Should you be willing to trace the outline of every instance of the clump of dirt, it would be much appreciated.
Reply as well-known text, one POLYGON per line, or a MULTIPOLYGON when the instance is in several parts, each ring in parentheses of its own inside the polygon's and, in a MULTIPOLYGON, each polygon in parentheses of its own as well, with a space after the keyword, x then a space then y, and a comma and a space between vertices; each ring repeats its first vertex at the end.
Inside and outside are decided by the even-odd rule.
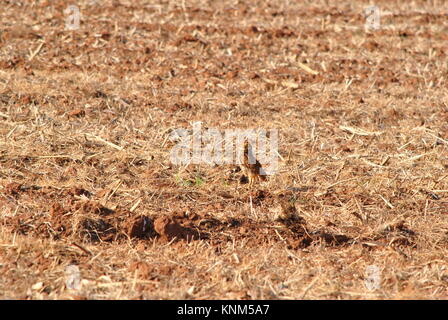
POLYGON ((145 216, 139 216, 132 219, 127 220, 127 233, 129 237, 134 238, 143 239, 152 238, 157 235, 154 229, 154 223, 149 217, 145 216))
MULTIPOLYGON (((136 260, 129 265, 128 269, 137 279, 153 281, 159 281, 170 277, 174 274, 184 274, 189 272, 188 268, 180 265, 170 264, 151 263, 147 261, 136 260)), ((140 289, 153 289, 154 284, 150 283, 151 284, 145 284, 145 288, 140 289)))
POLYGON ((319 230, 314 232, 311 235, 314 241, 320 241, 320 242, 324 241, 324 243, 330 246, 341 246, 347 244, 349 244, 352 239, 346 235, 342 234, 336 234, 329 232, 319 230))
POLYGON ((8 184, 4 187, 5 191, 5 194, 15 197, 17 197, 22 193, 24 193, 29 191, 33 191, 41 189, 40 187, 32 185, 33 186, 26 186, 22 184, 15 182, 13 182, 8 184))
POLYGON ((22 184, 17 183, 13 182, 5 186, 5 193, 9 195, 15 196, 19 194, 23 189, 22 184))
POLYGON ((81 196, 83 195, 89 198, 90 198, 92 194, 88 191, 82 188, 78 187, 74 187, 67 189, 65 192, 66 195, 77 196, 81 196))
POLYGON ((54 203, 50 209, 50 223, 51 229, 47 228, 49 235, 57 239, 74 236, 88 242, 111 241, 117 238, 118 230, 112 218, 107 216, 112 215, 114 211, 102 206, 98 203, 91 201, 85 202, 73 201, 73 199, 68 199, 68 206, 65 206, 60 203, 54 203))
POLYGON ((117 239, 118 231, 113 225, 106 221, 102 219, 89 218, 85 218, 80 221, 79 226, 78 225, 79 230, 74 230, 75 232, 78 231, 79 237, 85 241, 89 242, 108 241, 112 241, 117 239))
POLYGON ((260 190, 256 190, 255 192, 251 192, 251 196, 252 198, 253 204, 258 205, 260 204, 270 196, 269 192, 268 191, 260 190))
POLYGON ((181 225, 177 220, 167 216, 163 216, 158 218, 154 222, 154 228, 156 232, 160 235, 161 239, 169 241, 176 238, 176 239, 189 241, 201 238, 199 234, 196 230, 181 225))
POLYGON ((78 108, 73 110, 69 112, 68 112, 67 116, 70 118, 71 117, 81 117, 85 116, 85 110, 78 108))
POLYGON ((289 227, 295 225, 302 225, 306 224, 306 222, 304 218, 299 215, 296 208, 294 203, 290 201, 286 201, 282 200, 284 201, 280 201, 280 205, 281 209, 280 213, 276 220, 284 224, 289 227))

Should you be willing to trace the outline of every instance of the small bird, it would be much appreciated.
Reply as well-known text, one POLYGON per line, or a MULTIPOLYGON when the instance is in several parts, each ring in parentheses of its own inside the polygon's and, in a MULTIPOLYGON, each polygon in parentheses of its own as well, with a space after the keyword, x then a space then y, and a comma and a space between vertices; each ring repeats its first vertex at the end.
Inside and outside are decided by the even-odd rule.
POLYGON ((241 168, 244 174, 248 177, 249 183, 249 188, 251 188, 254 182, 259 180, 266 181, 266 176, 261 174, 263 169, 260 163, 256 158, 253 153, 252 149, 248 142, 249 141, 245 141, 244 147, 243 162, 241 168))

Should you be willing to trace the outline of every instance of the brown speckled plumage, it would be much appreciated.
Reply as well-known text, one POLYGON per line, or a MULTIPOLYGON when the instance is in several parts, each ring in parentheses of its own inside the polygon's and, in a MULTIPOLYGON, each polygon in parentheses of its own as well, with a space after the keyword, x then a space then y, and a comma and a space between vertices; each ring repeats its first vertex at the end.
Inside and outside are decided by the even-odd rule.
POLYGON ((250 189, 253 185, 254 181, 266 180, 266 176, 262 175, 261 176, 261 171, 262 167, 259 161, 258 161, 253 153, 252 149, 248 142, 246 141, 244 145, 244 150, 243 159, 241 167, 243 172, 247 177, 249 181, 249 185, 250 189), (252 158, 253 159, 255 163, 250 163, 250 158, 252 158))

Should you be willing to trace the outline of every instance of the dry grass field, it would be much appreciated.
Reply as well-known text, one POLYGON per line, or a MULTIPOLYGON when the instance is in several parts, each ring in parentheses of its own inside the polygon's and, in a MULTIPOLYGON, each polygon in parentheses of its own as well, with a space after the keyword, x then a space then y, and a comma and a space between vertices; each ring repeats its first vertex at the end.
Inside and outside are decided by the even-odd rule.
POLYGON ((379 30, 365 29, 367 1, 262 1, 234 0, 213 1, 75 0, 82 16, 79 30, 65 29, 67 1, 0 0, 0 27, 0 299, 446 299, 448 295, 448 5, 447 1, 375 1, 381 13, 379 30), (170 162, 171 132, 178 128, 190 129, 199 120, 204 128, 231 129, 278 129, 279 172, 249 188, 241 172, 231 165, 194 164, 177 166, 170 162), (73 264, 80 270, 80 284, 72 286, 66 279, 73 264), (379 285, 369 288, 372 267, 379 285))

